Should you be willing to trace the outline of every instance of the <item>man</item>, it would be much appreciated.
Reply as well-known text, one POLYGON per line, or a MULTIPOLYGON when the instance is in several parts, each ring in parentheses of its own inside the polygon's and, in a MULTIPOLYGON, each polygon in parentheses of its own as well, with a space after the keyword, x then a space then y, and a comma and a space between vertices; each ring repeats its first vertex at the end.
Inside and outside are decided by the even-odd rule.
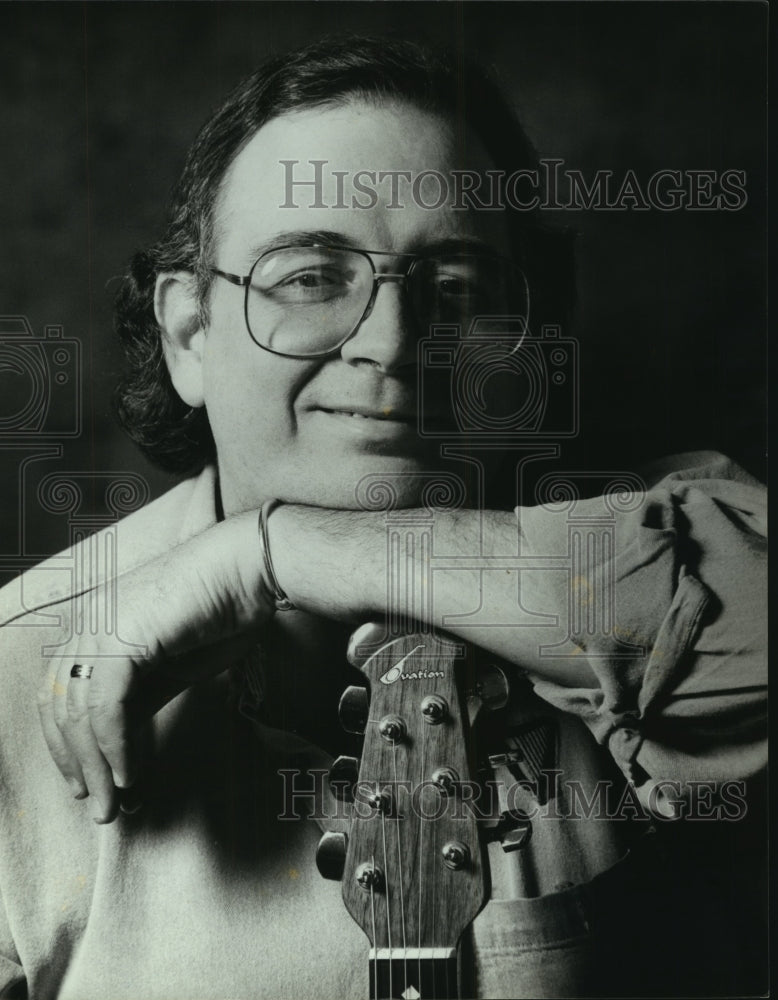
MULTIPOLYGON (((466 95, 450 66, 413 46, 356 39, 313 47, 272 63, 240 86, 204 128, 190 152, 164 240, 136 258, 119 302, 119 328, 134 366, 121 397, 123 417, 135 439, 165 467, 199 473, 122 524, 117 543, 118 573, 94 572, 80 592, 59 583, 55 559, 3 593, 4 661, 9 665, 3 723, 0 969, 9 995, 88 997, 364 996, 368 988, 368 942, 342 906, 339 886, 320 879, 313 865, 318 825, 287 821, 290 773, 312 776, 339 749, 334 727, 336 692, 352 679, 342 657, 353 625, 387 617, 447 630, 505 660, 512 687, 492 761, 499 789, 522 785, 521 813, 533 817, 529 844, 506 853, 498 840, 489 847, 492 894, 463 948, 464 990, 481 996, 737 994, 759 983, 756 874, 744 852, 756 807, 747 783, 763 768, 762 491, 744 472, 710 453, 684 456, 633 479, 633 491, 561 505, 537 503, 522 489, 519 509, 480 509, 478 500, 504 470, 474 438, 456 365, 482 345, 484 319, 502 372, 534 351, 527 303, 555 281, 564 307, 564 268, 534 216, 485 211, 442 188, 441 179, 532 169, 532 150, 497 91, 471 67, 466 95), (392 563, 386 509, 431 519, 434 549, 408 548, 392 563), (465 341, 457 361, 424 363, 424 340, 442 327, 465 341), (576 563, 568 544, 574 520, 606 527, 603 546, 576 563), (77 627, 84 598, 118 610, 117 627, 94 632, 77 627), (518 779, 506 764, 530 760, 532 738, 539 747, 530 777, 562 779, 551 787, 518 779), (447 509, 424 502, 441 483, 454 489, 447 509), (606 788, 608 808, 575 811, 606 788), (616 620, 587 612, 606 596, 616 620), (368 510, 376 483, 391 491, 368 510), (32 701, 38 684, 41 733, 32 701), (741 906, 739 931, 727 918, 741 906)), ((332 800, 312 808, 332 833, 332 800)), ((417 995, 419 983, 406 977, 401 995, 417 995)))

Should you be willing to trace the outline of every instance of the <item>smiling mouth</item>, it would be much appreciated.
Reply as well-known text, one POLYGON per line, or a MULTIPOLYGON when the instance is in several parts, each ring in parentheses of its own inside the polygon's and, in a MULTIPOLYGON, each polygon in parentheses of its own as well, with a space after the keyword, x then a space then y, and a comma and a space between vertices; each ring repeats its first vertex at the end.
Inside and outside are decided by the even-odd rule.
POLYGON ((415 415, 411 416, 394 411, 390 408, 380 411, 370 411, 343 409, 331 409, 324 407, 320 407, 321 411, 327 414, 347 418, 352 418, 359 421, 359 420, 387 422, 392 422, 415 425, 416 421, 415 415))

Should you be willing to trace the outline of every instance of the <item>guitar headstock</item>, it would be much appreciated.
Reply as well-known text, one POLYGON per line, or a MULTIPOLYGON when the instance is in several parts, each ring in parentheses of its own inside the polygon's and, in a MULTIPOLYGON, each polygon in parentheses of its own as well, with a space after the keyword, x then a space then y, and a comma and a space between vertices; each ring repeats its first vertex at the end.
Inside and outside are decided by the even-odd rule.
MULTIPOLYGON (((449 996, 442 982, 456 973, 456 947, 461 935, 485 904, 488 894, 488 869, 479 836, 475 810, 467 804, 471 769, 467 754, 469 725, 457 672, 464 666, 462 645, 435 634, 417 633, 390 640, 365 659, 351 657, 368 680, 370 696, 364 727, 364 743, 358 777, 353 789, 352 817, 343 872, 343 898, 348 911, 365 932, 371 944, 371 997, 418 997, 449 996)), ((370 625, 354 635, 352 647, 370 642, 370 625)))

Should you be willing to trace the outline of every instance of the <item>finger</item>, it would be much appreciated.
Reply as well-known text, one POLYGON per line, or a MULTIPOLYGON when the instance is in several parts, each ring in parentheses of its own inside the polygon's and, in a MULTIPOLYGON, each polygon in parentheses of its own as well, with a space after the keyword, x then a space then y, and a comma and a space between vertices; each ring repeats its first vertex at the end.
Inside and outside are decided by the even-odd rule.
POLYGON ((259 636, 257 632, 246 632, 171 658, 158 665, 154 670, 143 674, 132 697, 131 716, 136 722, 149 719, 175 697, 196 683, 219 674, 232 665, 239 664, 242 658, 256 647, 259 636))
POLYGON ((99 748, 111 771, 114 784, 119 788, 129 788, 135 780, 138 764, 137 742, 138 714, 133 708, 133 698, 137 685, 139 668, 129 659, 112 659, 101 664, 91 677, 87 702, 91 727, 99 748))
POLYGON ((92 680, 85 677, 70 677, 66 696, 67 722, 63 730, 68 746, 78 758, 87 788, 94 798, 93 819, 99 823, 109 822, 116 816, 117 800, 111 770, 101 751, 91 725, 89 703, 92 680))
POLYGON ((100 662, 99 669, 94 670, 89 681, 87 704, 91 729, 102 756, 110 769, 115 787, 126 790, 135 783, 140 766, 141 747, 140 734, 143 726, 165 705, 183 691, 199 681, 223 671, 227 666, 256 645, 256 636, 240 635, 203 649, 164 661, 152 667, 148 664, 141 665, 127 658, 112 658, 100 662))
POLYGON ((66 714, 65 701, 67 687, 58 681, 56 669, 53 665, 48 671, 37 693, 37 704, 43 734, 53 760, 68 783, 76 798, 84 798, 88 794, 78 760, 69 750, 55 718, 55 704, 60 704, 64 715, 66 714))
POLYGON ((144 796, 141 783, 134 783, 131 787, 125 788, 119 790, 119 808, 122 813, 130 816, 134 815, 143 807, 144 801, 144 796))

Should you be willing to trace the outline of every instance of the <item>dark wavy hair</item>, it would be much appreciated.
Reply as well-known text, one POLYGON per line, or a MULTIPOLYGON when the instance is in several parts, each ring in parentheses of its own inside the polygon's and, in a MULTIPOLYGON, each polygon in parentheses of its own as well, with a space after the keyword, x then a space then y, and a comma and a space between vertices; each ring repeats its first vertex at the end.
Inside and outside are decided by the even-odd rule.
MULTIPOLYGON (((498 170, 535 169, 538 157, 504 94, 484 70, 459 53, 439 52, 412 42, 352 36, 325 40, 273 59, 241 82, 202 128, 189 151, 181 177, 174 189, 167 227, 161 239, 133 256, 116 298, 115 327, 126 353, 127 369, 116 391, 116 406, 120 422, 137 445, 159 468, 178 473, 193 473, 215 457, 215 447, 205 409, 190 409, 177 395, 167 370, 153 304, 156 277, 164 271, 185 270, 195 274, 201 318, 206 322, 213 243, 213 211, 223 176, 236 156, 265 123, 290 111, 342 104, 354 96, 376 100, 400 100, 449 118, 459 128, 466 124, 479 137, 498 170)), ((508 211, 514 253, 520 258, 532 289, 534 313, 538 304, 545 322, 564 318, 573 303, 572 242, 563 232, 551 232, 541 225, 537 213, 508 211)))

